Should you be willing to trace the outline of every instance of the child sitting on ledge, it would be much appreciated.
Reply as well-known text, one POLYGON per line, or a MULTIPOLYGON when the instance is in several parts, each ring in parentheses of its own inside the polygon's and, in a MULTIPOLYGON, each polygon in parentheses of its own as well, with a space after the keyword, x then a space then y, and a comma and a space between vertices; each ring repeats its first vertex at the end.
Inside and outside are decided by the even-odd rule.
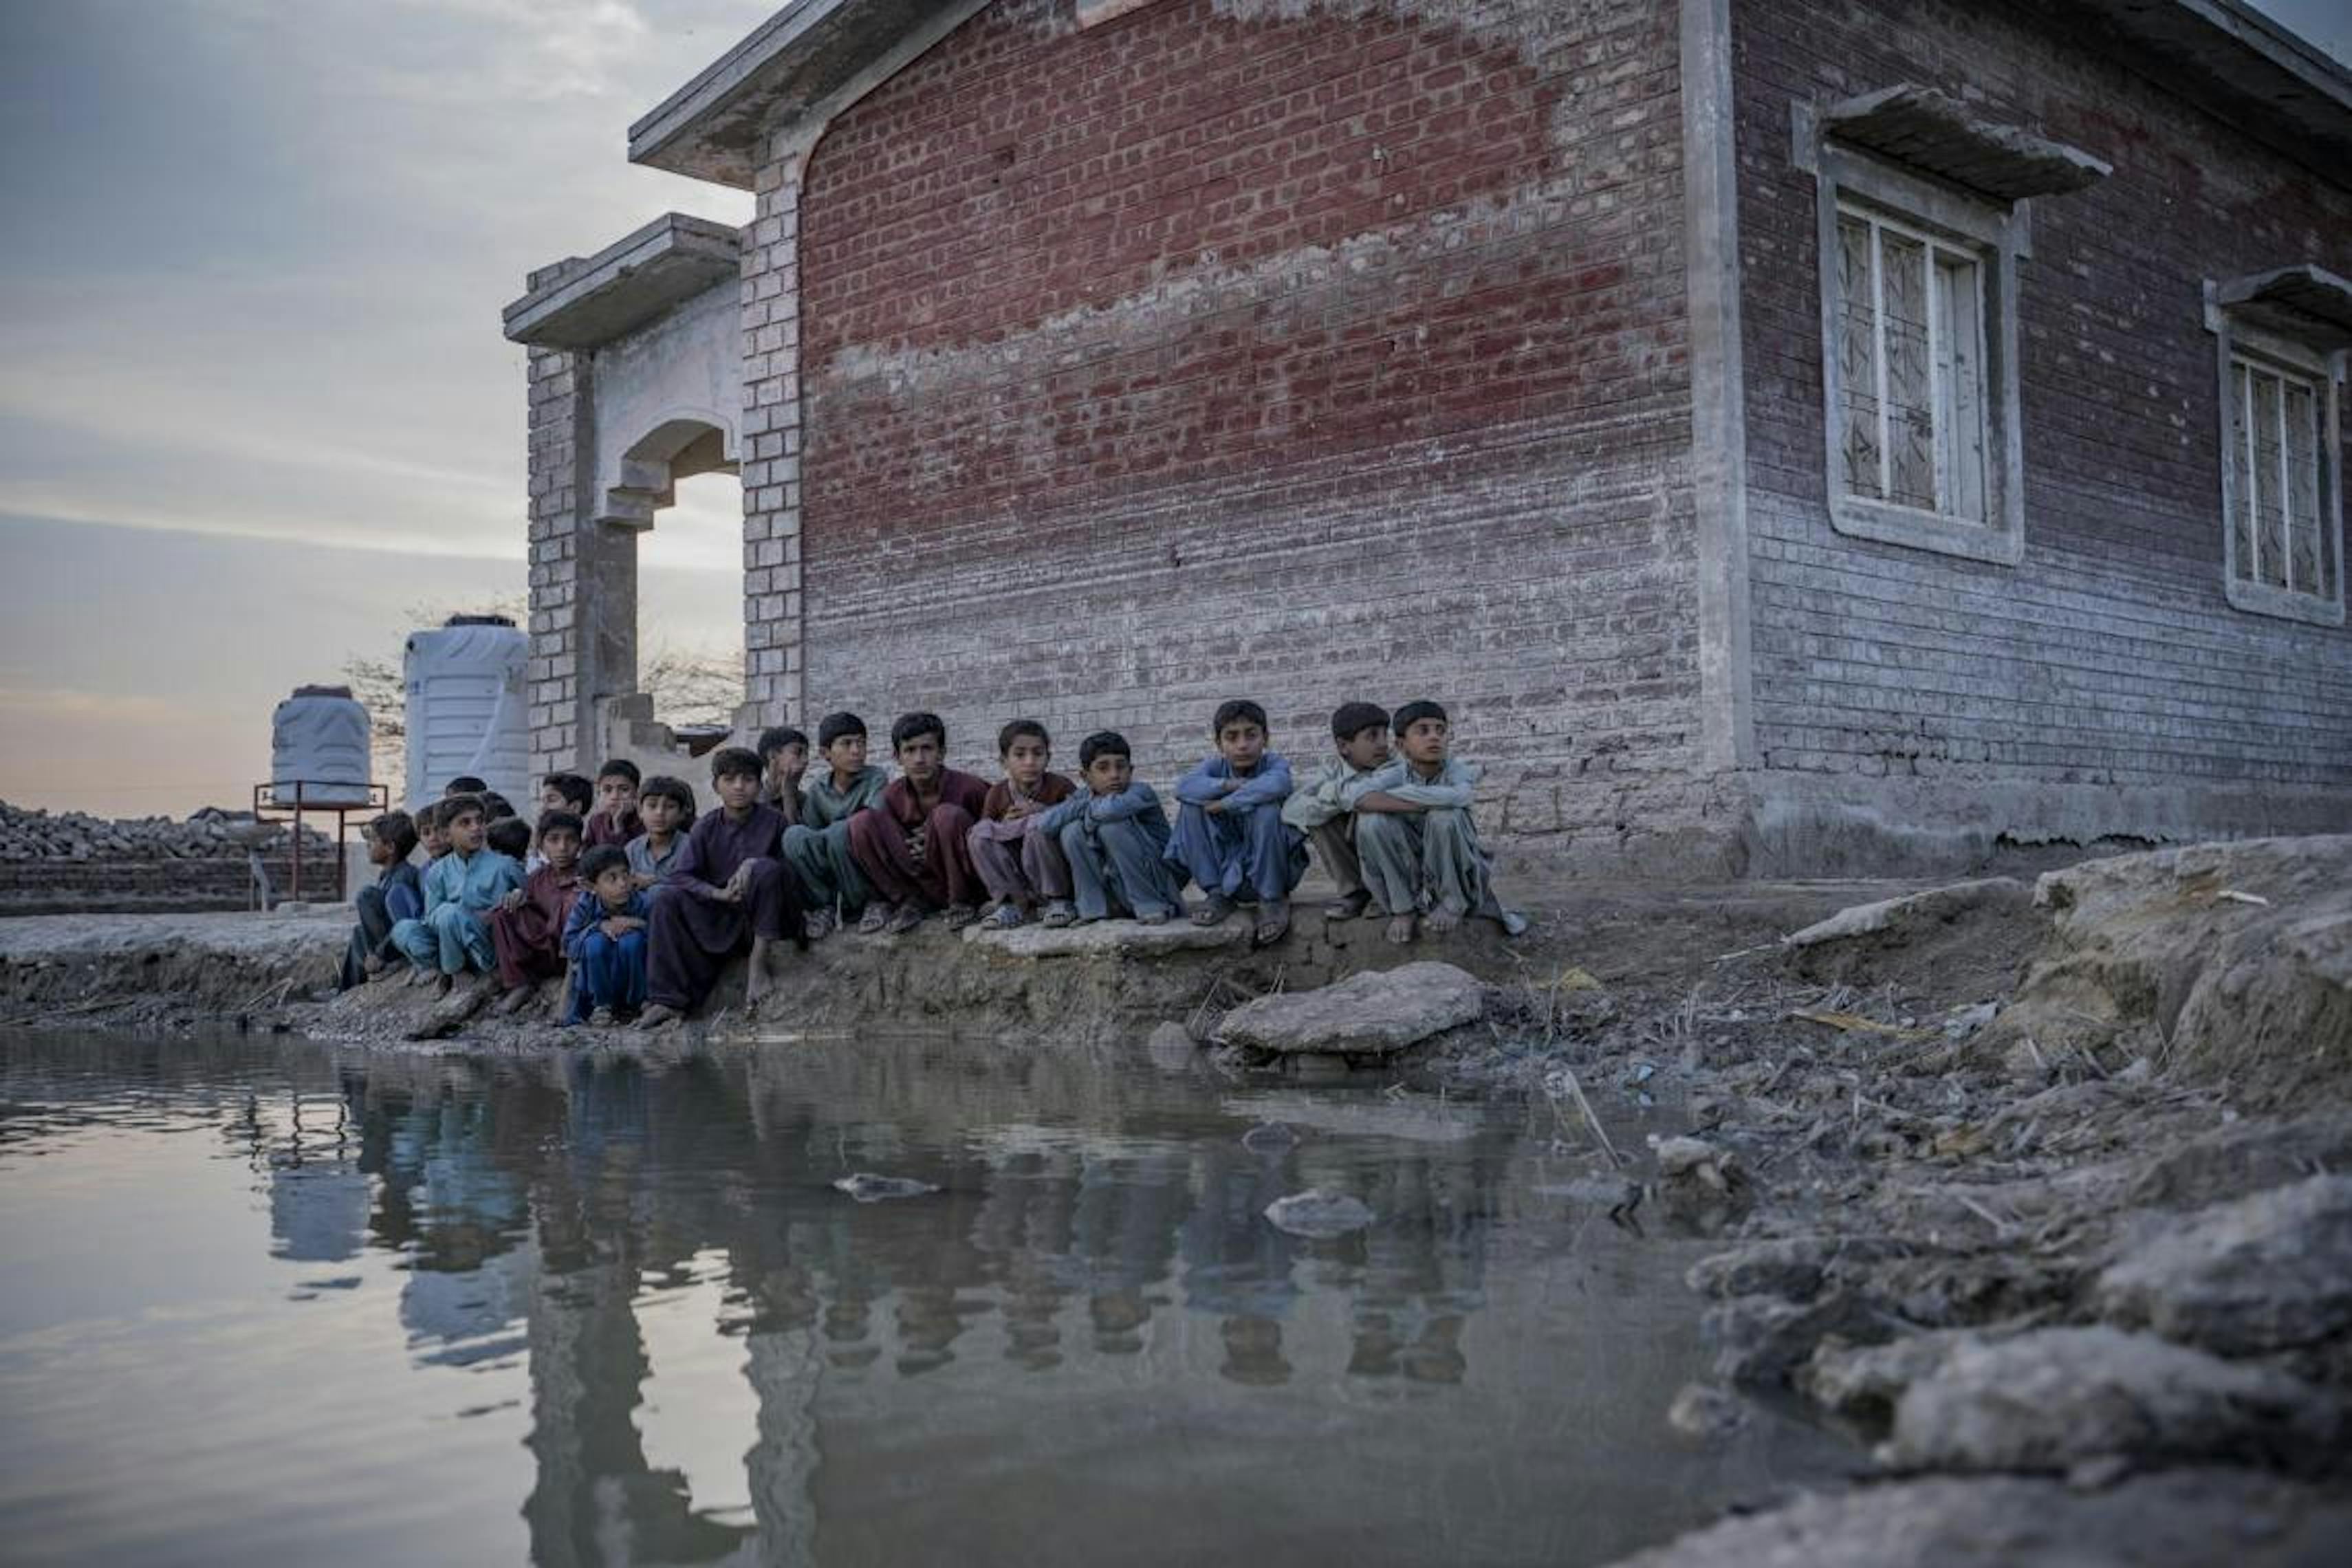
POLYGON ((1038 821, 1036 833, 1053 836, 1061 847, 1072 879, 1077 921, 1082 923, 1130 914, 1141 924, 1160 925, 1181 910, 1181 875, 1169 860, 1170 829, 1158 796, 1148 784, 1134 782, 1129 742, 1116 731, 1099 731, 1081 742, 1079 759, 1085 789, 1048 810, 1038 821))
POLYGON ((673 776, 656 775, 645 781, 636 808, 645 830, 625 846, 625 858, 635 886, 642 890, 657 887, 667 878, 697 815, 697 803, 691 786, 673 776))
POLYGON ((1278 940, 1289 929, 1288 898, 1308 864, 1302 834, 1283 821, 1282 806, 1292 789, 1292 770, 1282 756, 1269 749, 1265 710, 1253 700, 1230 700, 1218 707, 1212 723, 1217 750, 1175 785, 1181 811, 1166 851, 1167 858, 1202 888, 1207 900, 1192 916, 1195 925, 1221 924, 1244 901, 1258 906, 1254 940, 1261 945, 1278 940))
POLYGON ((363 829, 371 863, 381 868, 377 881, 355 895, 357 923, 352 933, 339 977, 339 989, 348 990, 378 974, 402 955, 390 938, 395 923, 418 918, 423 912, 422 878, 417 868, 409 862, 419 837, 409 814, 394 810, 375 817, 363 829))
POLYGON ((1045 811, 1076 795, 1076 787, 1066 776, 1049 771, 1050 737, 1043 724, 1032 720, 1013 720, 1000 731, 999 752, 1006 776, 990 787, 968 839, 971 860, 992 901, 982 915, 982 922, 1003 930, 1020 926, 1030 910, 1043 901, 1045 925, 1066 926, 1075 919, 1069 868, 1056 838, 1038 829, 1045 811))
POLYGON ((571 1006, 565 1021, 602 1026, 635 1018, 645 1005, 647 984, 647 933, 651 905, 648 894, 636 886, 625 852, 605 845, 588 850, 579 861, 582 895, 575 900, 563 932, 562 946, 574 975, 571 1006))
POLYGON ((562 973, 564 963, 562 938, 573 903, 581 890, 577 869, 583 837, 582 818, 566 811, 549 811, 541 817, 537 837, 542 864, 488 917, 500 981, 507 990, 495 1007, 503 1016, 519 1012, 531 1000, 541 981, 562 973))
POLYGON ((976 776, 945 766, 945 723, 934 713, 914 712, 903 715, 892 726, 891 742, 902 775, 885 788, 875 809, 851 817, 850 848, 859 872, 875 894, 859 925, 860 932, 898 934, 912 930, 929 912, 943 909, 950 930, 975 920, 982 887, 971 860, 970 832, 986 800, 987 785, 976 776))
POLYGON ((1357 844, 1367 884, 1389 919, 1386 940, 1400 944, 1413 941, 1417 917, 1433 933, 1449 933, 1472 913, 1496 920, 1509 936, 1520 935, 1529 926, 1526 916, 1503 908, 1491 888, 1491 859, 1477 837, 1470 808, 1479 769, 1450 756, 1450 727, 1445 710, 1433 701, 1407 702, 1391 721, 1402 755, 1342 791, 1357 816, 1357 844))
POLYGON ((757 801, 763 769, 755 752, 725 747, 712 756, 712 782, 721 807, 697 821, 651 909, 648 945, 648 1008, 638 1022, 648 1029, 677 1020, 703 1000, 730 958, 748 948, 751 959, 746 1003, 756 1004, 768 989, 772 948, 779 940, 807 947, 804 907, 794 876, 781 858, 784 824, 781 813, 757 801))
POLYGON ((469 971, 488 972, 497 961, 486 920, 487 912, 521 885, 523 873, 518 861, 487 846, 483 804, 478 796, 453 796, 442 802, 441 816, 449 843, 449 853, 430 867, 424 879, 425 910, 419 919, 401 921, 394 927, 393 939, 423 976, 431 975, 444 994, 453 988, 456 977, 469 971))

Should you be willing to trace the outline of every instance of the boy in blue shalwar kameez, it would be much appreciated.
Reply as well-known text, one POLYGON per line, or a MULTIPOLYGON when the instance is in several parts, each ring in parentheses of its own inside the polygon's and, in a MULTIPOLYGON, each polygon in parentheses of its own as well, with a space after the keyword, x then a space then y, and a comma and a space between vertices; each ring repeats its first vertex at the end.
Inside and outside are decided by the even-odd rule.
POLYGON ((1170 831, 1159 798, 1149 785, 1133 781, 1129 743, 1117 732, 1102 731, 1087 737, 1079 750, 1083 789, 1045 811, 1033 831, 1057 841, 1068 864, 1074 900, 1080 923, 1131 913, 1140 923, 1159 925, 1181 910, 1182 874, 1169 860, 1170 831))
POLYGON ((1288 896, 1305 873, 1308 858, 1303 833, 1284 822, 1282 807, 1292 788, 1292 769, 1280 754, 1268 750, 1265 711, 1252 700, 1230 700, 1220 706, 1212 723, 1217 750, 1175 785, 1181 810, 1165 858, 1202 887, 1208 900, 1192 916, 1195 924, 1213 927, 1226 919, 1240 902, 1255 902, 1258 910, 1255 939, 1260 945, 1277 940, 1289 929, 1288 896))
POLYGON ((619 848, 604 845, 588 851, 580 860, 580 879, 585 890, 573 903, 562 937, 562 949, 572 969, 572 1002, 566 1023, 603 1026, 635 1017, 646 1005, 648 982, 647 934, 651 914, 650 895, 637 888, 627 856, 619 848))
POLYGON ((478 796, 452 796, 442 803, 441 814, 451 851, 429 868, 424 880, 425 910, 422 918, 397 922, 391 939, 423 973, 436 973, 439 990, 449 991, 457 976, 470 969, 486 973, 495 968, 497 958, 486 918, 488 910, 523 884, 523 868, 515 859, 485 847, 486 810, 478 796))

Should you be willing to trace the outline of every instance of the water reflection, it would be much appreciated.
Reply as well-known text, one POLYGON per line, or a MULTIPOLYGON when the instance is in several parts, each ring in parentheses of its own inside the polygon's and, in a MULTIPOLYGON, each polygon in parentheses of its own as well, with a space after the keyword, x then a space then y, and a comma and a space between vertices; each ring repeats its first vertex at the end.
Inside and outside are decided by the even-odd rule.
POLYGON ((302 1290, 325 1292, 353 1260, 394 1258, 411 1364, 522 1379, 532 1480, 521 1510, 535 1563, 907 1561, 952 1552, 971 1561, 1183 1560, 1287 1540, 1355 1560, 1601 1560, 1699 1514, 1706 1491, 1754 1483, 1762 1453, 1694 1462, 1672 1451, 1657 1413, 1699 1360, 1673 1279, 1683 1255, 1627 1240, 1534 1189, 1559 1174, 1508 1108, 1444 1111, 1426 1132, 1384 1101, 1288 1096, 1288 1105, 1368 1117, 1258 1151, 1240 1135, 1286 1101, 1086 1060, 912 1040, 812 1046, 655 1068, 623 1060, 505 1061, 345 1056, 292 1044, 131 1045, 14 1040, 0 1081, 0 1169, 34 1156, 89 1159, 132 1131, 210 1126, 266 1187, 270 1258, 303 1267, 302 1290), (1309 1243, 1264 1222, 1265 1205, 1309 1184, 1355 1193, 1381 1217, 1369 1232, 1309 1243), (920 1177, 940 1194, 861 1205, 830 1190, 835 1177, 863 1169, 920 1177))

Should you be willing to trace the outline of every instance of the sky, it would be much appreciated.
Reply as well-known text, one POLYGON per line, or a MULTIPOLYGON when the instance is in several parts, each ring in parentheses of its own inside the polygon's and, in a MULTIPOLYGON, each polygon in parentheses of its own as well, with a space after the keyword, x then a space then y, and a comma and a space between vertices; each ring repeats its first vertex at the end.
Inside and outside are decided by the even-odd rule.
MULTIPOLYGON (((241 802, 268 773, 269 711, 298 683, 334 680, 351 656, 396 660, 415 606, 455 609, 518 595, 523 584, 524 352, 500 336, 499 314, 533 266, 593 251, 668 209, 742 223, 749 195, 628 164, 625 128, 767 17, 780 0, 0 0, 0 800, 118 815, 184 814, 203 804, 241 802)), ((688 484, 642 547, 645 642, 702 650, 740 643, 739 491, 722 476, 688 484)), ((2263 7, 2342 58, 2352 58, 2352 6, 2342 0, 2279 0, 2263 7)))

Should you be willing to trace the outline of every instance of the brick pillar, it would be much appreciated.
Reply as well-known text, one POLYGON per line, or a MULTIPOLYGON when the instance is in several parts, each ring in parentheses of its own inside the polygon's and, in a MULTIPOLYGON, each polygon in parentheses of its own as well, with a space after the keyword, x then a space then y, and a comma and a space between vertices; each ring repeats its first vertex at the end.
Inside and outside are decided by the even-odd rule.
POLYGON ((756 176, 757 208, 742 257, 744 416, 740 466, 744 511, 746 707, 740 720, 748 725, 804 721, 800 469, 802 445, 799 359, 798 212, 804 153, 782 148, 756 176))
POLYGON ((588 357, 561 351, 532 349, 529 363, 529 569, 530 658, 527 689, 534 772, 580 766, 583 753, 593 747, 593 649, 581 624, 583 575, 580 547, 590 489, 588 357))

